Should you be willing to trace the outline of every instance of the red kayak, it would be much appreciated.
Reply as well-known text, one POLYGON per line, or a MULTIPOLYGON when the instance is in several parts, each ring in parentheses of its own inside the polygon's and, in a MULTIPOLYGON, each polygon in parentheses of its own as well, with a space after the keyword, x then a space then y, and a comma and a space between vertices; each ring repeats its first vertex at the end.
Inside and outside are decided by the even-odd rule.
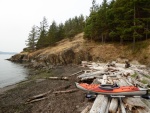
POLYGON ((134 86, 122 86, 120 87, 112 85, 101 85, 95 84, 79 83, 75 83, 77 88, 79 88, 79 89, 87 91, 87 92, 91 92, 105 95, 109 95, 124 96, 137 96, 146 95, 148 92, 148 90, 143 88, 139 88, 134 86))

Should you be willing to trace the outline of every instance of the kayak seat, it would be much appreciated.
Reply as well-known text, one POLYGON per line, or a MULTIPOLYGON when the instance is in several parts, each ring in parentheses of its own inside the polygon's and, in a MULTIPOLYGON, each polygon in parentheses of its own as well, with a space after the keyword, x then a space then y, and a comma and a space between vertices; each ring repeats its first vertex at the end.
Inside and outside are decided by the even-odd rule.
POLYGON ((112 90, 120 87, 116 84, 113 85, 109 84, 103 84, 99 86, 100 89, 107 90, 112 90))

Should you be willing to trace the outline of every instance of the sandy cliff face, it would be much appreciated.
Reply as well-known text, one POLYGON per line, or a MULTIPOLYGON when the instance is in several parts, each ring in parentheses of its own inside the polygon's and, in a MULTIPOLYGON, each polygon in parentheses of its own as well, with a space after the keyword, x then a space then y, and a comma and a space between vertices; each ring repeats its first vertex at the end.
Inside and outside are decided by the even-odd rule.
POLYGON ((32 52, 28 53, 27 52, 23 52, 19 54, 14 55, 10 60, 16 62, 30 62, 32 67, 41 67, 53 65, 62 65, 71 64, 73 63, 78 64, 85 60, 88 61, 107 61, 117 60, 118 58, 121 59, 137 60, 141 62, 149 64, 150 62, 150 52, 149 50, 150 46, 147 47, 147 49, 142 50, 138 53, 134 54, 133 53, 127 46, 123 46, 118 44, 97 44, 92 42, 86 41, 83 38, 83 33, 77 35, 71 40, 67 39, 63 40, 56 44, 57 45, 53 47, 49 47, 32 52))

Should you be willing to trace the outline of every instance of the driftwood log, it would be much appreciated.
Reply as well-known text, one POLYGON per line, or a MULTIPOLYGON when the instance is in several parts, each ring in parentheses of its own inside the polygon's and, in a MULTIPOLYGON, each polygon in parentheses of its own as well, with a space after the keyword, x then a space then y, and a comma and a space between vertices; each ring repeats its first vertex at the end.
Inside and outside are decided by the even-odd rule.
POLYGON ((68 93, 72 93, 78 91, 78 89, 69 89, 71 90, 59 91, 54 91, 54 92, 51 90, 45 93, 44 93, 37 95, 34 96, 28 99, 25 103, 26 104, 40 101, 48 98, 48 94, 55 94, 68 93))
POLYGON ((109 110, 110 113, 116 113, 117 112, 118 104, 118 98, 112 98, 110 105, 109 110))
MULTIPOLYGON (((149 113, 150 111, 150 110, 147 106, 147 105, 142 102, 140 98, 135 98, 132 97, 128 98, 122 98, 122 100, 125 104, 128 109, 129 109, 132 113, 135 108, 137 109, 135 110, 139 112, 137 113, 149 113)), ((126 82, 125 78, 121 78, 123 77, 118 76, 119 80, 118 82, 120 86, 127 86, 130 85, 126 82)))
POLYGON ((59 91, 54 91, 53 94, 57 94, 66 93, 70 93, 78 91, 78 89, 69 89, 71 90, 59 91))
MULTIPOLYGON (((55 94, 57 89, 58 90, 67 89, 72 85, 67 85, 65 86, 60 87, 56 89, 55 88, 55 92, 53 89, 48 91, 44 93, 43 93, 33 96, 26 100, 25 104, 26 102, 26 104, 29 103, 37 102, 43 100, 48 98, 46 97, 50 94, 53 94, 53 91, 55 94)), ((69 90, 65 90, 67 91, 69 90)), ((62 93, 62 92, 61 91, 61 93, 62 93)), ((65 92, 64 91, 64 93, 65 93, 65 92)))
MULTIPOLYGON (((104 65, 93 63, 89 64, 91 65, 85 65, 91 69, 90 71, 84 71, 86 72, 82 74, 77 77, 83 82, 84 81, 93 80, 93 83, 96 84, 112 84, 116 83, 120 86, 126 86, 137 85, 147 89, 148 85, 149 84, 144 84, 141 82, 140 81, 144 80, 150 82, 150 80, 147 74, 148 72, 142 70, 143 67, 133 65, 127 64, 129 63, 123 64, 115 63, 115 66, 108 65, 104 65), (138 82, 135 78, 133 78, 130 76, 135 74, 137 74, 140 78, 138 82), (93 70, 97 70, 98 71, 93 71, 93 70), (114 78, 115 76, 115 80, 114 78)), ((91 109, 89 113, 130 113, 150 113, 148 106, 143 102, 142 102, 140 98, 135 98, 131 97, 129 98, 123 97, 115 98, 111 98, 111 102, 109 99, 109 98, 103 95, 98 95, 95 100, 91 109)), ((86 64, 88 64, 87 61, 86 64)))
POLYGON ((109 109, 111 100, 112 99, 108 98, 108 103, 106 108, 105 113, 109 113, 109 109))
POLYGON ((48 79, 53 80, 69 80, 69 78, 67 77, 48 77, 48 79))
POLYGON ((91 105, 89 105, 80 113, 88 113, 91 108, 91 105))
MULTIPOLYGON (((103 95, 98 95, 95 100, 93 105, 89 113, 105 113, 106 109, 107 111, 107 106, 109 101, 108 97, 107 97, 103 95)), ((104 84, 107 82, 103 82, 106 81, 107 80, 107 76, 103 76, 103 81, 102 83, 104 84)))
POLYGON ((138 81, 134 78, 133 78, 130 76, 129 75, 126 79, 127 81, 136 86, 139 86, 144 88, 148 88, 148 84, 143 84, 143 83, 138 81))
POLYGON ((125 107, 122 101, 122 98, 119 98, 120 105, 121 111, 122 113, 126 113, 125 107))
POLYGON ((77 75, 84 72, 83 71, 82 69, 81 71, 79 71, 70 75, 71 76, 77 75))
POLYGON ((108 97, 106 97, 103 95, 98 95, 95 100, 91 109, 89 113, 105 113, 107 107, 108 101, 108 97))
POLYGON ((48 94, 52 93, 52 90, 49 91, 41 94, 39 94, 29 98, 25 103, 26 104, 40 101, 46 99, 47 99, 48 94))

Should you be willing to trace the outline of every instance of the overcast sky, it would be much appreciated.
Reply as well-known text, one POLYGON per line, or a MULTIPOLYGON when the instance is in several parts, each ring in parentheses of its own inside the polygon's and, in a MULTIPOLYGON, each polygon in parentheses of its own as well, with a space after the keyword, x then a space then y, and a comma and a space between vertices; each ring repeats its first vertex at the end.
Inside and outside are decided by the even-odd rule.
MULTIPOLYGON (((30 32, 33 25, 35 25, 39 26, 40 22, 42 21, 44 16, 48 19, 49 26, 54 19, 58 24, 76 16, 79 16, 81 13, 85 16, 89 16, 90 10, 89 12, 91 5, 92 7, 92 0, 0 0, 0 51, 7 52, 20 52, 26 47, 25 42, 28 38, 29 32, 30 32)), ((96 0, 97 4, 101 4, 103 0, 96 0)))

